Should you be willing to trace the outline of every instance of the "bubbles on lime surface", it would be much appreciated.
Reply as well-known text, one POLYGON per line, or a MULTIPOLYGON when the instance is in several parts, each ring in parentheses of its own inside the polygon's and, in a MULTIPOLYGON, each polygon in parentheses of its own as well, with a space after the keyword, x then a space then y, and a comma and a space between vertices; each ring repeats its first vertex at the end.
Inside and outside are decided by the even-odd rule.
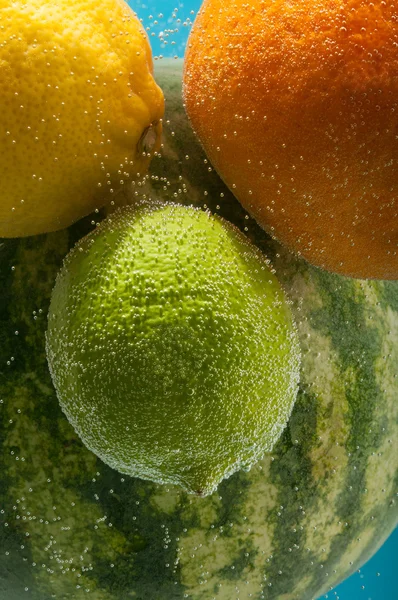
POLYGON ((300 358, 296 330, 285 295, 266 258, 239 230, 223 219, 198 209, 151 200, 120 209, 76 245, 67 257, 57 278, 50 305, 46 345, 49 366, 62 409, 87 447, 119 472, 160 483, 176 484, 192 494, 207 495, 213 492, 221 480, 242 468, 247 469, 274 446, 289 418, 297 392, 300 358))

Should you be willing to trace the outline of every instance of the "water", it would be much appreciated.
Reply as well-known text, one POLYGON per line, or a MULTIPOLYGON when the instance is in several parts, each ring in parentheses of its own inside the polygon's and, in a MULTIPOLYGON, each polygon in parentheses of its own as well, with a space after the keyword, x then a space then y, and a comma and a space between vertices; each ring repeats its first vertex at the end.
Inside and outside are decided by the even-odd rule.
MULTIPOLYGON (((28 441, 22 451, 16 443, 11 449, 15 473, 19 473, 18 485, 12 492, 15 504, 6 507, 8 512, 4 512, 0 493, 0 541, 0 575, 4 558, 11 556, 20 562, 20 579, 29 581, 29 570, 44 572, 47 583, 51 576, 69 582, 64 589, 70 599, 78 593, 94 600, 109 600, 109 595, 99 595, 89 586, 92 555, 91 540, 103 548, 99 561, 109 579, 109 584, 102 582, 105 590, 113 589, 117 593, 119 582, 127 571, 129 553, 137 562, 137 569, 147 573, 149 582, 152 568, 158 577, 166 577, 171 570, 175 574, 176 584, 170 586, 167 597, 192 597, 181 592, 178 578, 179 560, 197 556, 191 577, 204 589, 214 563, 219 565, 224 578, 228 569, 228 591, 223 599, 239 600, 247 597, 244 586, 240 592, 233 585, 235 572, 241 572, 242 566, 261 559, 250 556, 251 549, 246 534, 251 516, 243 498, 248 476, 243 473, 234 479, 232 487, 223 486, 203 513, 204 528, 214 532, 214 557, 206 556, 204 548, 209 541, 191 541, 189 530, 198 526, 195 500, 180 507, 182 518, 180 530, 168 516, 178 506, 178 494, 173 490, 160 490, 157 494, 150 488, 132 482, 91 459, 71 433, 64 431, 55 406, 51 408, 53 400, 48 380, 43 377, 45 365, 40 363, 37 373, 31 371, 16 383, 15 409, 10 418, 10 427, 18 425, 16 437, 28 441), (25 554, 24 539, 8 541, 4 519, 11 521, 13 513, 21 521, 32 523, 25 537, 40 536, 44 543, 35 556, 25 554), (160 525, 153 517, 144 533, 164 549, 164 554, 151 556, 151 562, 141 559, 149 543, 139 526, 148 519, 145 511, 153 510, 145 502, 150 492, 152 501, 164 511, 164 522, 160 525), (222 560, 232 542, 229 533, 238 528, 244 542, 234 564, 226 566, 222 560), (43 418, 39 403, 34 412, 24 398, 34 393, 42 399, 48 415, 54 414, 58 421, 52 426, 43 418), (29 466, 33 456, 41 475, 32 482, 29 466), (240 514, 241 522, 227 517, 234 506, 244 507, 240 514), (85 594, 71 571, 80 570, 85 583, 85 594), (46 431, 64 440, 62 452, 51 440, 46 431), (131 523, 124 523, 124 506, 129 506, 132 516, 131 523), (117 535, 120 530, 128 533, 128 549, 117 535), (78 483, 78 494, 68 487, 68 477, 78 483), (63 536, 69 528, 73 534, 69 548, 63 536), (29 415, 29 419, 20 419, 24 412, 29 415), (63 534, 57 529, 59 518, 63 534), (99 507, 89 502, 93 497, 99 507), (175 549, 179 544, 182 548, 175 554, 175 549), (89 481, 83 474, 90 473, 89 481), (57 489, 65 492, 57 495, 57 489)), ((130 1, 130 6, 138 13, 149 34, 155 60, 182 58, 189 30, 200 4, 198 0, 181 3, 164 0, 146 2, 130 1)), ((398 564, 398 535, 396 531, 385 543, 378 553, 346 581, 322 597, 344 600, 395 600, 397 593, 395 571, 398 564)), ((10 348, 6 366, 0 368, 1 378, 19 362, 28 360, 30 343, 38 343, 30 337, 25 346, 17 342, 10 348)), ((28 290, 26 300, 17 298, 23 310, 31 312, 21 320, 37 323, 38 331, 44 331, 46 314, 40 304, 31 305, 28 290)), ((211 179, 198 203, 203 206, 208 200, 214 210, 228 218, 228 211, 222 202, 228 192, 221 192, 218 205, 212 197, 211 179)), ((0 600, 31 600, 29 582, 13 595, 0 578, 0 600)), ((26 250, 33 255, 37 250, 40 257, 46 256, 55 274, 56 268, 50 256, 65 253, 56 244, 49 243, 47 253, 26 242, 26 250)), ((178 181, 176 169, 169 196, 190 201, 183 182, 178 181)), ((275 508, 275 528, 284 519, 289 522, 291 506, 285 503, 275 508)), ((252 220, 242 212, 240 228, 251 236, 261 235, 252 220)), ((292 552, 290 565, 294 568, 295 543, 299 546, 299 528, 290 537, 284 548, 292 552)), ((258 506, 271 504, 269 489, 258 484, 258 506)), ((21 282, 26 277, 25 289, 29 290, 29 277, 17 263, 9 266, 21 282)), ((277 460, 272 457, 270 461, 252 469, 259 482, 261 469, 272 471, 272 466, 277 460)), ((299 504, 303 500, 310 508, 310 495, 296 488, 297 496, 293 502, 299 504)), ((73 231, 77 239, 89 226, 87 222, 73 231)), ((15 330, 15 336, 25 339, 26 325, 15 330)), ((289 451, 293 455, 301 437, 297 434, 289 451)), ((270 578, 264 584, 264 596, 254 596, 268 599, 270 578)), ((10 395, 0 399, 0 409, 11 402, 10 395)), ((35 281, 40 281, 40 263, 34 275, 35 281)), ((253 573, 247 584, 249 589, 257 577, 253 573)), ((301 423, 295 423, 295 433, 303 431, 301 423)), ((153 600, 149 586, 145 600, 153 600)), ((271 564, 274 557, 268 557, 262 562, 271 564)), ((41 297, 36 289, 34 298, 39 302, 41 297)), ((39 600, 47 600, 47 589, 39 600)), ((36 330, 30 326, 29 333, 34 336, 36 330)), ((322 540, 326 546, 332 540, 322 540)), ((234 204, 230 211, 239 210, 234 204)))

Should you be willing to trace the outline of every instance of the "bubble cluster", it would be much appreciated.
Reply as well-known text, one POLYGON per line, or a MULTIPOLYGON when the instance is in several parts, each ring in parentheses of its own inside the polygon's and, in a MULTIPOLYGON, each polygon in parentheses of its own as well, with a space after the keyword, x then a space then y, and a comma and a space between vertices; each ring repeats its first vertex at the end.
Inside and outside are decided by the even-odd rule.
MULTIPOLYGON (((96 213, 70 229, 42 237, 0 241, 0 441, 0 597, 33 600, 58 597, 64 600, 123 600, 130 596, 148 599, 277 600, 287 597, 344 597, 334 587, 372 555, 390 533, 397 522, 397 470, 398 294, 397 283, 350 280, 314 269, 273 240, 248 216, 223 183, 195 139, 184 113, 180 97, 182 61, 156 60, 156 79, 165 92, 167 112, 161 153, 154 157, 146 184, 132 186, 133 198, 159 196, 165 200, 206 207, 237 225, 269 257, 288 298, 297 328, 302 362, 299 391, 291 417, 274 449, 248 471, 242 469, 220 484, 216 492, 204 498, 186 494, 179 488, 125 476, 107 466, 84 446, 61 410, 51 382, 44 350, 47 311, 55 276, 70 246, 90 229, 96 228, 103 215, 96 213)), ((381 590, 386 567, 362 580, 355 574, 358 588, 364 582, 366 596, 378 597, 370 584, 373 576, 381 590)), ((163 29, 175 27, 165 20, 163 29)), ((123 422, 119 436, 129 427, 123 422)))

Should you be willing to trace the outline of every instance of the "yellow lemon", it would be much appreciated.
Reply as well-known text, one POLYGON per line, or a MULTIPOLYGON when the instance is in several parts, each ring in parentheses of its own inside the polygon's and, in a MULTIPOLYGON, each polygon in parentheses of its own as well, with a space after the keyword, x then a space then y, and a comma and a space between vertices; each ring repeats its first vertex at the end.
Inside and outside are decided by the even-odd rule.
POLYGON ((0 132, 0 236, 9 237, 32 235, 61 229, 110 201, 117 190, 135 178, 143 177, 153 155, 160 145, 161 121, 164 110, 164 97, 153 77, 153 66, 151 50, 146 32, 134 12, 121 0, 59 0, 55 3, 44 0, 14 1, 0 0, 0 73, 1 95, 0 132))

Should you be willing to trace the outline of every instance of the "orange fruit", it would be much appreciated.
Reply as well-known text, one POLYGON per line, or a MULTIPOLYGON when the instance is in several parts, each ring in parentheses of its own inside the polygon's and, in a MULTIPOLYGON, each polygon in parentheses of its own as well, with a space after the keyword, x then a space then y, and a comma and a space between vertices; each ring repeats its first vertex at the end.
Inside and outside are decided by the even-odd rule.
POLYGON ((189 118, 211 162, 241 203, 264 228, 292 250, 313 264, 334 272, 358 278, 398 279, 398 14, 392 2, 352 0, 253 0, 249 3, 238 0, 205 0, 193 26, 188 42, 184 66, 184 101, 189 118))

